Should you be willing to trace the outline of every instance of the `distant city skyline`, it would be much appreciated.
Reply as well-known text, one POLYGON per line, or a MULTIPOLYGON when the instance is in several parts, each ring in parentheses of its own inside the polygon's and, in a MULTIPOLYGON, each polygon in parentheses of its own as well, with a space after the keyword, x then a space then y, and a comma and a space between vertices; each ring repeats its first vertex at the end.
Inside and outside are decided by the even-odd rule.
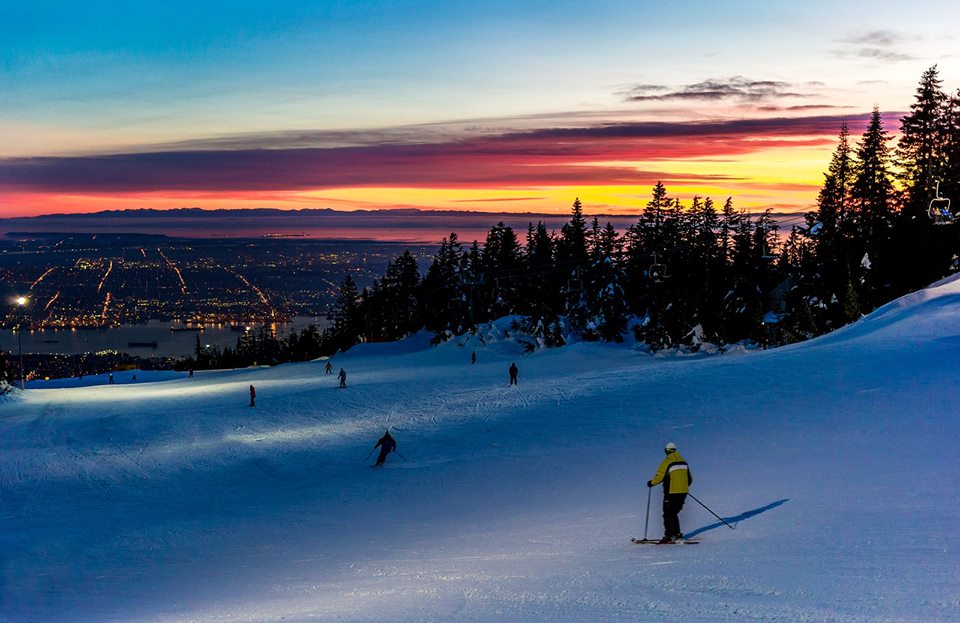
POLYGON ((946 2, 846 4, 819 0, 789 7, 760 2, 659 4, 640 2, 351 2, 171 2, 160 5, 39 2, 7 7, 0 28, 0 212, 7 217, 136 208, 331 208, 339 210, 406 208, 475 211, 566 213, 575 196, 589 213, 634 214, 648 201, 650 187, 661 179, 675 196, 733 197, 739 209, 796 212, 811 209, 841 123, 847 122, 856 141, 873 106, 883 110, 886 129, 895 134, 922 72, 937 63, 947 91, 960 87, 959 46, 947 26, 960 20, 960 7, 946 2))

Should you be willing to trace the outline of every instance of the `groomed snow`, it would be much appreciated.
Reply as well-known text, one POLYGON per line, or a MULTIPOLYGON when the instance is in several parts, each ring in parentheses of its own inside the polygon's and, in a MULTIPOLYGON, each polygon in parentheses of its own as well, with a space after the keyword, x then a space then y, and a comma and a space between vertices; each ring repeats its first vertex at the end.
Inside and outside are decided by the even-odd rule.
MULTIPOLYGON (((346 368, 349 388, 341 390, 318 362, 164 378, 141 372, 136 383, 85 378, 85 386, 35 388, 0 403, 0 621, 649 621, 920 622, 960 620, 960 453, 958 449, 960 281, 952 279, 890 304, 858 323, 819 340, 775 350, 707 357, 651 357, 626 346, 584 344, 527 354, 495 327, 485 342, 428 347, 422 335, 397 345, 367 345, 333 359, 334 369, 346 368), (675 442, 692 466, 695 496, 737 527, 731 531, 691 499, 680 516, 684 532, 703 541, 697 546, 631 546, 629 537, 643 535, 649 480, 668 440, 675 442), (384 469, 370 469, 364 457, 388 425, 400 445, 384 469), (507 368, 515 360, 520 370, 520 386, 507 387, 507 368), (257 387, 257 407, 247 407, 249 384, 257 387)), ((649 536, 660 536, 659 488, 651 504, 649 536)))

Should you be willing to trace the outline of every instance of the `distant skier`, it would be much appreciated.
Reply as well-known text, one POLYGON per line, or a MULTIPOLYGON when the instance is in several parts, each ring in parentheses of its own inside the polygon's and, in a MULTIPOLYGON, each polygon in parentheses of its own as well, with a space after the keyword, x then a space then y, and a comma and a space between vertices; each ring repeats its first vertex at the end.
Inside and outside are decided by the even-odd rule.
POLYGON ((332 364, 329 360, 326 362, 325 369, 325 375, 329 375, 333 373, 333 368, 332 364))
POLYGON ((249 406, 252 407, 256 406, 255 405, 255 401, 256 393, 254 386, 251 384, 249 388, 250 400, 249 406))
POLYGON ((477 358, 476 353, 474 350, 471 354, 471 364, 475 364, 477 358))
POLYGON ((518 369, 515 363, 512 363, 509 369, 509 375, 510 379, 509 384, 512 385, 518 385, 518 369))
POLYGON ((193 378, 194 374, 194 370, 191 368, 190 370, 189 368, 188 378, 193 378))
POLYGON ((114 381, 114 377, 113 373, 110 373, 108 379, 108 384, 112 385, 116 383, 114 381))
POLYGON ((339 388, 346 388, 346 378, 347 376, 345 370, 341 368, 338 375, 339 381, 339 388))
POLYGON ((660 542, 667 543, 683 540, 683 535, 680 529, 679 515, 689 491, 689 487, 692 483, 692 475, 687 463, 677 450, 676 445, 671 442, 666 444, 665 449, 666 456, 659 466, 655 475, 646 485, 651 488, 663 482, 663 504, 664 536, 660 542))
POLYGON ((137 377, 136 373, 133 373, 132 376, 131 380, 132 382, 136 382, 137 381, 137 377))
POLYGON ((383 437, 381 437, 375 445, 374 448, 380 447, 380 452, 376 464, 378 466, 383 465, 388 454, 396 450, 397 444, 387 429, 383 437))

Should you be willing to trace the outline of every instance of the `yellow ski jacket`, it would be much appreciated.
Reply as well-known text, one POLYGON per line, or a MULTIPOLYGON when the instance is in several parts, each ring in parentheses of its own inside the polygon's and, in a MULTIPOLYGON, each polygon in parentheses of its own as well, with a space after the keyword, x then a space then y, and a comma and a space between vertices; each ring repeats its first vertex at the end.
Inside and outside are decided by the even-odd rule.
POLYGON ((685 460, 678 451, 674 451, 666 456, 650 483, 655 486, 663 482, 665 494, 689 493, 689 487, 692 483, 692 475, 688 465, 685 460))

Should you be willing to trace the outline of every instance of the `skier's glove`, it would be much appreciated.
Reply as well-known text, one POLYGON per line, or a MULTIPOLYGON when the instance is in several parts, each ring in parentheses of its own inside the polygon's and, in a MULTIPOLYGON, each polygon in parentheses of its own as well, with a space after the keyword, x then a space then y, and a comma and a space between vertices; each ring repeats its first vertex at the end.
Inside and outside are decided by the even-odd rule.
POLYGON ((652 482, 653 481, 648 481, 647 484, 648 488, 652 488, 654 486, 652 482))

